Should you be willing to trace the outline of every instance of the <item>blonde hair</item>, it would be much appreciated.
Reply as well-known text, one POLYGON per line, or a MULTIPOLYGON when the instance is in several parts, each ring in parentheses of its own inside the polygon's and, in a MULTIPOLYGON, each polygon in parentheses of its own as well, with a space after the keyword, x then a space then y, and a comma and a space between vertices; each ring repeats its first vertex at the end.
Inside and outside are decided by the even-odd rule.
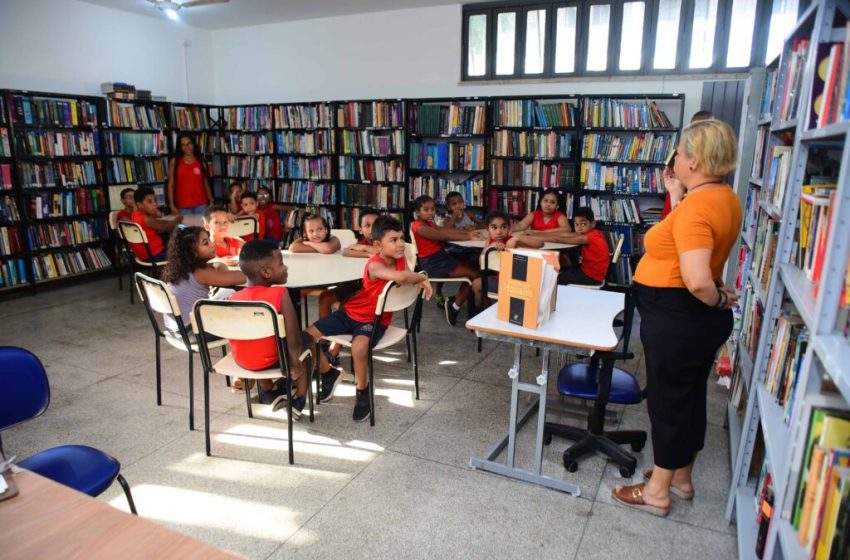
POLYGON ((734 133, 729 125, 716 119, 709 119, 691 123, 682 132, 682 142, 688 157, 698 157, 698 170, 708 175, 717 176, 724 176, 736 169, 737 141, 734 133))

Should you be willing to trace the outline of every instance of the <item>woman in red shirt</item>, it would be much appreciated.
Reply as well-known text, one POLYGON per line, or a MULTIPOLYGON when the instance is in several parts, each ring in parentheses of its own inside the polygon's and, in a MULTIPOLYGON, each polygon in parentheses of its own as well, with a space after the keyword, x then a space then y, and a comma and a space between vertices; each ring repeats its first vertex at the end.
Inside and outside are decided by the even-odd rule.
POLYGON ((177 141, 181 156, 170 159, 169 168, 169 175, 167 184, 169 205, 173 214, 193 214, 202 215, 208 204, 213 204, 213 196, 207 178, 207 167, 198 148, 191 135, 183 133, 178 136, 177 141))

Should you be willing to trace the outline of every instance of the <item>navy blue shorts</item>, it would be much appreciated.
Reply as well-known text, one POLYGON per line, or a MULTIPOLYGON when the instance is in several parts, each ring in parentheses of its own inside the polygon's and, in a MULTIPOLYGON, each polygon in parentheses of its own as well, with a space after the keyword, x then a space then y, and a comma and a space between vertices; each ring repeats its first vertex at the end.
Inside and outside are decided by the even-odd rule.
POLYGON ((450 277, 451 273, 464 261, 458 254, 450 253, 445 250, 440 250, 439 252, 424 258, 420 257, 419 261, 422 268, 430 277, 437 278, 443 278, 450 277))
MULTIPOLYGON (((324 336, 345 335, 352 335, 352 340, 358 336, 372 337, 373 323, 362 323, 351 319, 341 308, 330 315, 317 321, 313 326, 324 336)), ((375 332, 376 336, 372 345, 373 346, 381 339, 387 329, 379 324, 375 332)))
POLYGON ((601 282, 588 276, 581 270, 580 266, 573 266, 561 270, 556 281, 560 285, 599 285, 601 282))

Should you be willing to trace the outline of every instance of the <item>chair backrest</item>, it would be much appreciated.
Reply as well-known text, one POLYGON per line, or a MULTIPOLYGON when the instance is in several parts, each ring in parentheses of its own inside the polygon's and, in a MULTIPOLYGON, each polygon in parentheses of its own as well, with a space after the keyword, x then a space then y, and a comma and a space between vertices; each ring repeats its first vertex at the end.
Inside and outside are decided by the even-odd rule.
POLYGON ((132 222, 123 220, 118 222, 118 227, 122 238, 129 243, 142 243, 147 244, 148 240, 146 234, 139 224, 132 222))
POLYGON ((232 237, 242 237, 253 234, 257 234, 259 230, 258 219, 254 216, 239 216, 232 223, 228 224, 228 235, 232 237))
POLYGON ((0 347, 0 431, 40 415, 48 408, 50 399, 50 391, 49 384, 45 370, 39 359, 32 353, 22 348, 14 347, 0 347))
POLYGON ((353 231, 349 229, 331 229, 330 234, 338 238, 343 249, 353 244, 357 241, 356 237, 353 231))
POLYGON ((376 315, 380 315, 384 312, 392 312, 406 309, 415 303, 420 294, 421 289, 419 285, 409 284, 397 284, 394 282, 388 282, 378 300, 376 307, 376 315))
POLYGON ((617 264, 622 254, 622 249, 624 242, 624 234, 620 233, 618 236, 616 244, 613 253, 611 261, 613 264, 617 264))
POLYGON ((245 302, 202 299, 194 303, 192 326, 196 334, 204 333, 214 335, 224 339, 245 340, 251 340, 262 339, 274 336, 281 338, 285 337, 285 328, 282 315, 279 315, 269 303, 258 301, 245 302))
POLYGON ((413 246, 414 252, 418 257, 418 248, 413 230, 412 225, 409 231, 410 243, 413 246))
POLYGON ((118 218, 119 210, 109 212, 109 223, 110 229, 114 231, 118 231, 118 218))
POLYGON ((300 217, 302 213, 302 209, 293 209, 287 214, 286 225, 287 229, 292 229, 298 227, 300 223, 300 217))
POLYGON ((162 281, 147 276, 141 273, 135 273, 136 283, 140 298, 152 312, 179 317, 181 314, 179 305, 172 291, 168 285, 162 281))
POLYGON ((480 269, 492 272, 497 272, 500 270, 501 252, 494 247, 490 247, 481 254, 480 261, 480 269))
POLYGON ((411 243, 405 243, 405 258, 408 269, 412 271, 416 270, 417 258, 417 254, 415 245, 411 243))

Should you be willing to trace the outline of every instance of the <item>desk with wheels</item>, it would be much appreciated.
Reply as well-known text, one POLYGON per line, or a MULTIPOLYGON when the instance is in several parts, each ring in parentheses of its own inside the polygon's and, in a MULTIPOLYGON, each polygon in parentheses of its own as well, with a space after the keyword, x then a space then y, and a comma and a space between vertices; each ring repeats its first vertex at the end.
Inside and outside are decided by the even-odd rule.
POLYGON ((612 326, 614 319, 624 308, 624 295, 618 293, 589 290, 575 287, 558 286, 557 308, 540 328, 532 330, 496 319, 497 306, 493 305, 467 322, 466 327, 482 338, 515 344, 514 362, 508 374, 512 381, 509 429, 507 434, 489 449, 485 458, 470 458, 470 467, 536 484, 575 495, 580 495, 580 488, 574 483, 542 474, 542 466, 550 352, 574 348, 592 349, 599 352, 605 367, 613 367, 613 356, 606 358, 606 353, 614 350, 620 342, 612 326), (534 464, 533 471, 515 467, 516 434, 536 412, 538 412, 534 464), (520 382, 520 358, 522 346, 530 346, 542 349, 542 371, 536 378, 536 383, 520 382), (536 395, 525 411, 519 412, 520 392, 536 395), (495 460, 506 447, 507 453, 505 464, 495 460))

